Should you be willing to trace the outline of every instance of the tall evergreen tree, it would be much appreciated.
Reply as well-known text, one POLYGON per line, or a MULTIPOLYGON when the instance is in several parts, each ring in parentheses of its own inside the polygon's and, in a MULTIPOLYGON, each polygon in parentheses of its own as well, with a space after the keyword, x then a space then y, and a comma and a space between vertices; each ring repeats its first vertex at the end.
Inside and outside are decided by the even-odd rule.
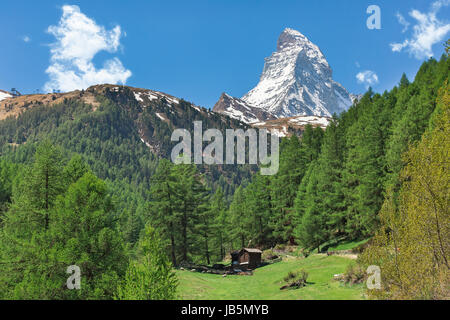
POLYGON ((244 188, 240 185, 236 190, 229 208, 229 217, 230 225, 233 226, 231 230, 231 235, 232 240, 231 247, 245 247, 246 243, 249 239, 250 235, 248 227, 246 212, 246 204, 244 194, 244 188))
MULTIPOLYGON (((58 262, 65 266, 76 265, 81 268, 82 290, 73 290, 69 292, 79 298, 88 299, 112 299, 116 292, 116 284, 122 276, 123 278, 126 267, 126 257, 121 235, 116 231, 113 214, 114 207, 105 182, 88 172, 70 186, 64 196, 58 198, 51 216, 52 220, 49 237, 53 245, 50 252, 50 257, 56 258, 58 262)), ((64 268, 62 279, 68 278, 64 268)))
POLYGON ((270 226, 273 231, 273 236, 276 242, 282 242, 293 241, 292 209, 297 191, 299 185, 304 174, 307 161, 304 151, 301 147, 300 141, 295 135, 290 138, 283 140, 280 146, 280 160, 279 171, 271 178, 271 199, 272 213, 270 222, 270 226))
POLYGON ((176 240, 176 226, 177 220, 175 214, 175 207, 180 204, 176 202, 178 192, 176 182, 177 178, 173 175, 172 168, 173 165, 168 160, 162 159, 152 180, 152 186, 150 192, 151 199, 150 206, 150 219, 153 225, 163 233, 165 239, 169 239, 169 244, 172 264, 177 267, 176 240))
POLYGON ((50 219, 50 211, 58 195, 63 194, 65 185, 63 179, 62 155, 59 149, 54 146, 47 140, 39 146, 35 154, 35 159, 33 165, 23 170, 17 180, 17 184, 13 186, 11 207, 5 213, 3 218, 0 239, 0 259, 4 264, 3 270, 0 276, 3 287, 3 293, 7 298, 22 297, 21 293, 14 293, 18 285, 23 282, 28 274, 34 274, 33 266, 39 266, 43 258, 42 247, 46 247, 45 237, 49 227, 50 219))
POLYGON ((327 218, 327 228, 330 233, 330 237, 334 237, 339 236, 345 233, 346 225, 347 222, 346 217, 345 197, 342 188, 342 176, 344 152, 344 144, 342 131, 338 126, 337 120, 333 119, 330 123, 325 132, 321 153, 317 162, 318 170, 318 183, 317 188, 319 195, 319 199, 322 203, 323 213, 327 218))
POLYGON ((214 246, 219 249, 219 260, 222 261, 225 257, 226 253, 226 249, 229 243, 231 225, 229 224, 228 217, 228 209, 221 186, 216 191, 212 197, 210 201, 209 213, 213 218, 213 228, 214 246))
MULTIPOLYGON (((253 178, 253 180, 247 187, 244 192, 246 205, 245 208, 245 222, 249 232, 253 236, 248 240, 251 240, 253 246, 259 246, 266 247, 274 243, 273 231, 271 227, 274 223, 272 216, 272 196, 273 192, 271 189, 271 183, 272 181, 270 177, 257 174, 253 178)), ((280 225, 280 229, 284 227, 280 225)))
POLYGON ((316 248, 319 252, 320 245, 329 239, 329 235, 327 227, 327 218, 324 213, 323 206, 320 195, 317 188, 318 180, 318 167, 314 161, 310 168, 311 171, 307 174, 308 180, 306 183, 306 195, 304 199, 304 212, 300 207, 299 210, 301 215, 300 222, 296 229, 297 237, 301 245, 305 248, 312 249, 316 248))
POLYGON ((157 234, 156 230, 149 226, 147 226, 138 245, 138 256, 137 260, 130 261, 124 280, 119 286, 117 295, 117 299, 124 300, 168 300, 176 298, 176 291, 178 282, 176 278, 175 274, 172 270, 172 266, 165 252, 165 247, 157 234))

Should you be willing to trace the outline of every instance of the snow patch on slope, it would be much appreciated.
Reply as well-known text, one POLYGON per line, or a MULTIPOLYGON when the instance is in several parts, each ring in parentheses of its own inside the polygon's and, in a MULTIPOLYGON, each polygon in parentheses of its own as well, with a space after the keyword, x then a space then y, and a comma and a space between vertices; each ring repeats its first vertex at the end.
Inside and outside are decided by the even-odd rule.
POLYGON ((323 127, 327 127, 329 124, 329 119, 325 117, 305 116, 300 116, 290 119, 289 118, 289 122, 297 125, 308 125, 306 124, 317 125, 323 127))
POLYGON ((150 90, 144 89, 133 89, 134 96, 137 102, 138 102, 145 107, 149 102, 157 100, 160 100, 164 98, 168 103, 169 105, 174 104, 179 104, 180 100, 170 95, 157 91, 150 90))
POLYGON ((0 101, 5 100, 3 99, 11 98, 12 96, 12 95, 6 92, 2 91, 0 91, 0 101))
POLYGON ((142 94, 139 92, 135 93, 137 92, 134 92, 135 99, 139 102, 144 102, 144 100, 142 99, 140 95, 142 94))

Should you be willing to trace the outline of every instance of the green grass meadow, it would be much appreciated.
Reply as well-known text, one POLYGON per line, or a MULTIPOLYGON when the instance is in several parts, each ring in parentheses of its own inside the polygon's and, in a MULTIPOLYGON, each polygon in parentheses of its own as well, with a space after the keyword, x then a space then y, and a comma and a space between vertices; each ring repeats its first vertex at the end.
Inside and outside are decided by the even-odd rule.
POLYGON ((283 261, 255 269, 253 276, 228 275, 224 278, 220 275, 177 270, 176 273, 179 280, 178 294, 180 299, 205 300, 311 300, 357 300, 364 299, 364 285, 362 284, 352 286, 346 285, 332 279, 335 274, 343 273, 349 264, 355 262, 348 258, 339 256, 327 256, 323 254, 316 254, 305 258, 291 256, 283 258, 283 261), (296 289, 279 290, 284 283, 283 278, 291 271, 296 271, 303 269, 309 274, 307 287, 296 289))

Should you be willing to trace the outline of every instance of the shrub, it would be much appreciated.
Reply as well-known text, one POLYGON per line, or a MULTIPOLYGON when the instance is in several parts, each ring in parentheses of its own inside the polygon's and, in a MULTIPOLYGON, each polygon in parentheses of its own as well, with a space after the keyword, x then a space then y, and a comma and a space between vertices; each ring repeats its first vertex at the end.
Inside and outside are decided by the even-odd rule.
POLYGON ((364 250, 369 246, 370 242, 370 240, 366 242, 359 245, 352 249, 352 252, 356 254, 360 254, 363 253, 364 250))
POLYGON ((283 286, 280 288, 281 290, 289 288, 300 288, 306 286, 307 283, 308 273, 304 270, 303 269, 299 271, 290 271, 283 279, 287 284, 283 286))
POLYGON ((306 258, 310 255, 310 251, 306 249, 305 248, 302 252, 303 256, 306 258))
POLYGON ((296 278, 298 274, 298 272, 289 271, 288 275, 283 278, 283 279, 285 282, 289 282, 291 280, 296 278))
POLYGON ((350 264, 347 268, 346 272, 343 274, 343 278, 342 278, 344 282, 352 285, 355 284, 364 282, 366 279, 366 273, 364 269, 361 265, 357 264, 350 264))
POLYGON ((286 245, 284 244, 277 244, 274 249, 276 250, 283 251, 286 249, 286 245))
POLYGON ((273 260, 278 258, 278 255, 275 254, 272 249, 266 249, 268 250, 264 250, 262 254, 262 260, 266 261, 271 260, 273 260))

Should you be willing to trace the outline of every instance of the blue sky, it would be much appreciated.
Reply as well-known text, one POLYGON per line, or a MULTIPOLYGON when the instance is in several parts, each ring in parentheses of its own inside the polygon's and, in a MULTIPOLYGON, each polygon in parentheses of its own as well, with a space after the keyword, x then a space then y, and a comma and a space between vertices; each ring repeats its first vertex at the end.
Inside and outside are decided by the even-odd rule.
POLYGON ((276 1, 260 0, 132 1, 21 1, 2 2, 0 14, 0 89, 8 90, 14 86, 25 93, 52 88, 56 84, 63 89, 74 85, 69 76, 76 58, 75 67, 87 69, 86 74, 74 76, 80 85, 106 79, 125 80, 127 85, 163 91, 206 107, 212 107, 223 91, 239 98, 257 84, 266 58, 275 50, 277 38, 284 28, 289 27, 298 30, 319 46, 333 69, 333 78, 353 93, 363 93, 369 84, 378 92, 393 88, 404 71, 411 80, 423 61, 432 53, 437 59, 444 52, 442 42, 450 37, 450 0, 385 0, 370 0, 276 1), (381 30, 369 30, 365 22, 369 16, 365 11, 370 4, 381 8, 381 30), (68 25, 78 24, 79 18, 90 28, 88 34, 72 33, 60 25, 65 4, 68 25), (73 38, 71 44, 63 43, 73 38))

